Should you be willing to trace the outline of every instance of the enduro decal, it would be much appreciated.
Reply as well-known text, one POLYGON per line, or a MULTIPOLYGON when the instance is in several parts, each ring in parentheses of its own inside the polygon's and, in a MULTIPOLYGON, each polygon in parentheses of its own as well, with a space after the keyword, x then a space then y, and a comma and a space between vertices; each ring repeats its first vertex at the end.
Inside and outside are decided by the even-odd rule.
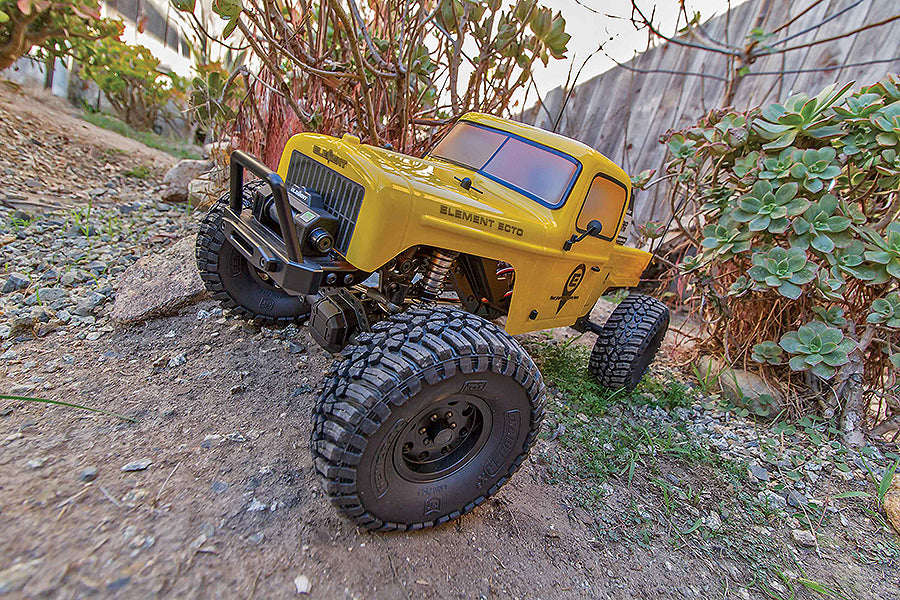
POLYGON ((574 295, 584 278, 586 272, 586 268, 584 262, 575 267, 566 281, 561 295, 549 297, 551 301, 559 300, 559 304, 556 313, 559 314, 565 304, 570 300, 579 299, 579 296, 574 295))

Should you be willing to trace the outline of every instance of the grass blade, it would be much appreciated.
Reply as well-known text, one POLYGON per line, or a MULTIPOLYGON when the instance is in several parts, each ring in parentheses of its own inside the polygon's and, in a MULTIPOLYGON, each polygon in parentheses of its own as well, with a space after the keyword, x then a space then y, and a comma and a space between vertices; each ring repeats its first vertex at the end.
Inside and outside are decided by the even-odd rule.
POLYGON ((136 419, 101 409, 70 403, 55 400, 18 396, 6 395, 0 394, 0 400, 20 401, 36 403, 42 403, 63 406, 90 411, 111 416, 131 422, 137 423, 136 419))
POLYGON ((849 491, 847 492, 840 493, 833 496, 834 499, 855 498, 870 498, 871 496, 869 493, 861 491, 849 491))
POLYGON ((879 501, 883 501, 886 494, 891 485, 893 477, 900 463, 899 459, 886 469, 878 487, 878 495, 879 501))

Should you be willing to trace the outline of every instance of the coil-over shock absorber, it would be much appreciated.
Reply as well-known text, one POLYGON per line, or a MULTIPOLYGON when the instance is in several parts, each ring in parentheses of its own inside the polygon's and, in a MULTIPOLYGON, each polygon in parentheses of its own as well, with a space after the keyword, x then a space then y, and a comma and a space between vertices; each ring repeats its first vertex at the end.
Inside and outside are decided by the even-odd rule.
POLYGON ((421 288, 421 296, 432 301, 441 295, 445 281, 459 252, 440 250, 434 250, 428 261, 427 268, 420 284, 421 288))

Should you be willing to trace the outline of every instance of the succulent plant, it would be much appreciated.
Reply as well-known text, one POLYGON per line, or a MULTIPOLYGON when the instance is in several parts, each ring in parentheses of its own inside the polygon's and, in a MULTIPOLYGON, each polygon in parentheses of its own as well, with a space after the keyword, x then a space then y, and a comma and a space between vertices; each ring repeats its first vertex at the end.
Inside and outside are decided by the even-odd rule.
POLYGON ((679 264, 679 268, 685 273, 689 273, 697 270, 704 265, 703 255, 694 255, 692 256, 686 256, 679 264))
POLYGON ((840 138, 837 143, 841 149, 843 154, 847 156, 854 156, 862 152, 870 150, 879 146, 877 139, 878 132, 871 127, 861 127, 856 130, 840 138))
POLYGON ((842 127, 828 124, 830 120, 827 110, 842 98, 852 84, 848 83, 837 90, 836 84, 826 88, 813 99, 804 94, 797 95, 790 98, 783 105, 773 104, 764 108, 758 118, 753 121, 752 126, 764 139, 771 140, 762 147, 768 149, 780 149, 792 145, 799 134, 819 139, 837 136, 842 133, 842 127))
POLYGON ((833 110, 843 121, 847 121, 853 123, 864 123, 868 121, 870 116, 884 106, 884 102, 881 94, 875 93, 865 93, 854 95, 847 98, 844 106, 834 106, 833 110))
POLYGON ((833 377, 839 367, 849 362, 849 353, 856 347, 856 343, 851 338, 846 338, 840 329, 832 327, 821 321, 812 321, 798 329, 784 334, 779 343, 782 349, 793 356, 789 361, 790 368, 795 371, 811 370, 813 374, 824 379, 829 379, 833 377))
POLYGON ((797 150, 791 146, 783 150, 776 156, 767 157, 764 161, 764 168, 758 176, 762 179, 787 179, 791 175, 790 171, 794 163, 793 153, 797 150))
POLYGON ((879 110, 870 117, 870 121, 875 128, 881 132, 875 137, 880 146, 888 147, 892 147, 900 145, 900 101, 891 104, 879 110))
POLYGON ((817 272, 816 278, 813 284, 816 290, 821 297, 827 300, 835 301, 839 301, 843 300, 843 292, 845 291, 846 281, 843 277, 835 277, 827 270, 822 269, 817 272))
POLYGON ((809 207, 809 201, 803 198, 795 198, 798 187, 794 182, 783 184, 773 191, 773 187, 770 182, 760 180, 755 183, 751 191, 740 199, 738 206, 731 215, 734 220, 743 223, 749 223, 749 231, 768 231, 772 233, 784 233, 790 225, 789 217, 800 215, 809 207))
POLYGON ((782 348, 774 342, 770 341, 766 341, 757 344, 752 347, 751 357, 755 362, 764 363, 775 365, 781 364, 781 360, 782 348))
POLYGON ((736 159, 732 168, 732 172, 740 178, 746 177, 750 173, 757 168, 757 164, 759 157, 759 152, 753 151, 747 155, 736 159))
POLYGON ((807 190, 814 193, 821 191, 825 186, 826 182, 831 182, 841 174, 841 167, 835 163, 836 151, 833 147, 826 147, 818 150, 810 149, 795 152, 792 156, 794 163, 790 170, 791 176, 800 181, 807 190))
POLYGON ((845 274, 860 280, 869 282, 875 279, 879 272, 870 265, 865 264, 865 246, 860 240, 854 240, 848 247, 838 249, 834 252, 825 256, 830 266, 830 273, 834 279, 843 279, 845 274))
POLYGON ((669 150, 674 158, 679 159, 686 159, 692 157, 696 152, 695 146, 698 145, 696 141, 688 139, 684 136, 680 134, 675 134, 667 143, 669 150))
POLYGON ((741 227, 732 219, 723 215, 719 222, 707 225, 702 230, 704 237, 701 243, 703 247, 714 250, 717 255, 738 254, 748 251, 751 245, 750 238, 752 233, 741 227))
POLYGON ((753 281, 745 275, 740 275, 729 287, 727 295, 732 296, 738 296, 742 295, 752 288, 753 281))
POLYGON ((900 179, 900 154, 893 148, 889 148, 881 152, 880 159, 876 166, 877 169, 883 176, 878 179, 878 184, 881 189, 893 189, 897 187, 897 184, 900 179))
POLYGON ((886 237, 883 237, 874 230, 870 228, 863 229, 862 232, 876 248, 875 250, 867 250, 864 255, 866 260, 874 263, 876 275, 870 282, 876 284, 888 282, 891 277, 900 279, 900 222, 895 221, 886 227, 886 237))
POLYGON ((891 292, 884 298, 879 298, 873 301, 871 307, 871 311, 866 320, 867 323, 878 324, 883 324, 888 327, 893 328, 900 328, 900 294, 897 292, 891 292))
POLYGON ((837 306, 826 308, 822 306, 816 306, 811 310, 826 323, 832 326, 842 328, 847 325, 847 320, 844 316, 844 309, 837 306))
POLYGON ((753 266, 748 270, 748 274, 758 285, 762 285, 777 289, 778 293, 791 299, 798 299, 802 292, 801 286, 810 282, 815 278, 817 268, 815 264, 809 261, 806 252, 802 249, 794 247, 787 249, 780 247, 775 247, 766 252, 755 252, 752 257, 753 266))
POLYGON ((867 93, 874 93, 883 97, 887 100, 894 101, 900 100, 900 80, 896 74, 888 74, 885 78, 870 86, 862 88, 860 92, 867 93))
POLYGON ((849 218, 834 214, 838 207, 838 199, 832 195, 825 195, 818 202, 812 203, 802 216, 793 220, 792 225, 795 234, 792 238, 792 244, 805 250, 811 246, 816 250, 823 253, 830 253, 838 246, 848 247, 853 240, 846 232, 851 223, 849 218))

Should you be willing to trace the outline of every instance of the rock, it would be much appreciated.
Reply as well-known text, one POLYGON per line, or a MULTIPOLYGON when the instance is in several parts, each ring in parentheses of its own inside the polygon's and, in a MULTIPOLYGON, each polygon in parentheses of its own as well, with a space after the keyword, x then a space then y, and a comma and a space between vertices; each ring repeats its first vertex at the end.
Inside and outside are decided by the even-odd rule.
POLYGON ((47 458, 41 457, 43 458, 33 459, 27 461, 26 466, 33 470, 39 469, 47 462, 47 458))
POLYGON ((129 507, 135 507, 148 496, 149 492, 143 488, 135 488, 130 490, 122 497, 121 502, 129 507))
POLYGON ((228 188, 228 171, 225 169, 212 169, 196 178, 191 181, 188 186, 188 194, 187 201, 190 206, 202 209, 213 205, 222 194, 226 192, 228 188))
POLYGON ((83 482, 90 482, 97 478, 98 471, 96 467, 90 466, 82 470, 78 477, 79 480, 83 482))
POLYGON ((784 497, 770 490, 762 490, 757 496, 759 503, 770 510, 782 510, 786 508, 787 503, 784 497))
POLYGON ((26 304, 34 304, 39 303, 45 305, 49 304, 58 300, 63 299, 68 297, 68 290, 61 288, 39 288, 37 291, 26 299, 26 304))
POLYGON ((146 470, 152 463, 152 461, 148 459, 141 459, 143 460, 134 461, 127 464, 121 467, 121 471, 126 472, 139 471, 146 470))
POLYGON ((204 145, 203 148, 204 155, 217 164, 228 164, 233 150, 233 146, 229 140, 223 140, 209 143, 204 145))
POLYGON ((268 510, 268 505, 260 501, 255 498, 253 498, 248 508, 247 507, 247 512, 260 512, 268 510))
POLYGON ((185 364, 187 361, 186 355, 183 352, 177 355, 170 358, 166 366, 169 368, 177 367, 185 364))
POLYGON ((96 308, 107 299, 103 295, 96 292, 88 292, 78 303, 72 312, 76 315, 81 316, 87 316, 93 313, 96 308))
POLYGON ((13 272, 8 277, 0 290, 0 292, 5 294, 24 289, 30 286, 30 280, 22 274, 13 272))
POLYGON ((311 586, 309 579, 304 575, 300 575, 294 579, 294 584, 296 588, 298 594, 309 594, 311 586))
POLYGON ((211 161, 201 160, 192 160, 186 159, 180 161, 166 173, 163 179, 163 184, 166 186, 160 194, 161 199, 165 202, 176 203, 182 203, 187 201, 188 197, 188 187, 191 181, 198 177, 200 174, 212 168, 213 164, 211 161))
POLYGON ((296 354, 300 353, 305 352, 307 348, 306 344, 294 342, 293 340, 288 343, 288 349, 291 354, 296 354))
POLYGON ((219 494, 224 493, 227 489, 229 485, 225 482, 219 481, 215 481, 211 484, 211 488, 213 492, 219 494))
POLYGON ((721 518, 716 511, 712 511, 706 519, 706 523, 708 528, 712 531, 716 532, 722 529, 722 523, 721 518))
POLYGON ((810 530, 793 529, 791 533, 793 541, 800 546, 814 548, 817 544, 815 535, 810 530))
POLYGON ((773 418, 782 411, 785 403, 783 394, 756 374, 740 369, 731 369, 721 361, 711 356, 702 356, 697 361, 696 365, 700 376, 706 384, 717 387, 725 397, 737 406, 747 409, 751 415, 766 419, 773 418))
POLYGON ((792 489, 787 496, 786 503, 792 507, 797 508, 803 507, 808 505, 808 501, 806 497, 802 494, 792 489))
POLYGON ((248 536, 248 540, 253 543, 258 544, 262 543, 264 536, 262 532, 258 532, 248 536))
POLYGON ((217 434, 210 434, 205 437, 200 444, 201 448, 205 448, 207 449, 217 445, 224 441, 224 436, 217 434))
POLYGON ((194 253, 194 238, 186 237, 174 244, 161 254, 143 257, 125 271, 120 278, 120 285, 111 314, 112 318, 121 323, 134 323, 161 316, 173 314, 183 307, 202 299, 207 293, 196 269, 194 253))
POLYGON ((19 591, 25 586, 32 576, 36 574, 42 562, 42 558, 15 564, 0 572, 0 595, 3 595, 19 591))
POLYGON ((768 482, 770 478, 768 473, 766 469, 760 466, 755 464, 750 464, 749 469, 750 473, 753 477, 762 482, 768 482))

